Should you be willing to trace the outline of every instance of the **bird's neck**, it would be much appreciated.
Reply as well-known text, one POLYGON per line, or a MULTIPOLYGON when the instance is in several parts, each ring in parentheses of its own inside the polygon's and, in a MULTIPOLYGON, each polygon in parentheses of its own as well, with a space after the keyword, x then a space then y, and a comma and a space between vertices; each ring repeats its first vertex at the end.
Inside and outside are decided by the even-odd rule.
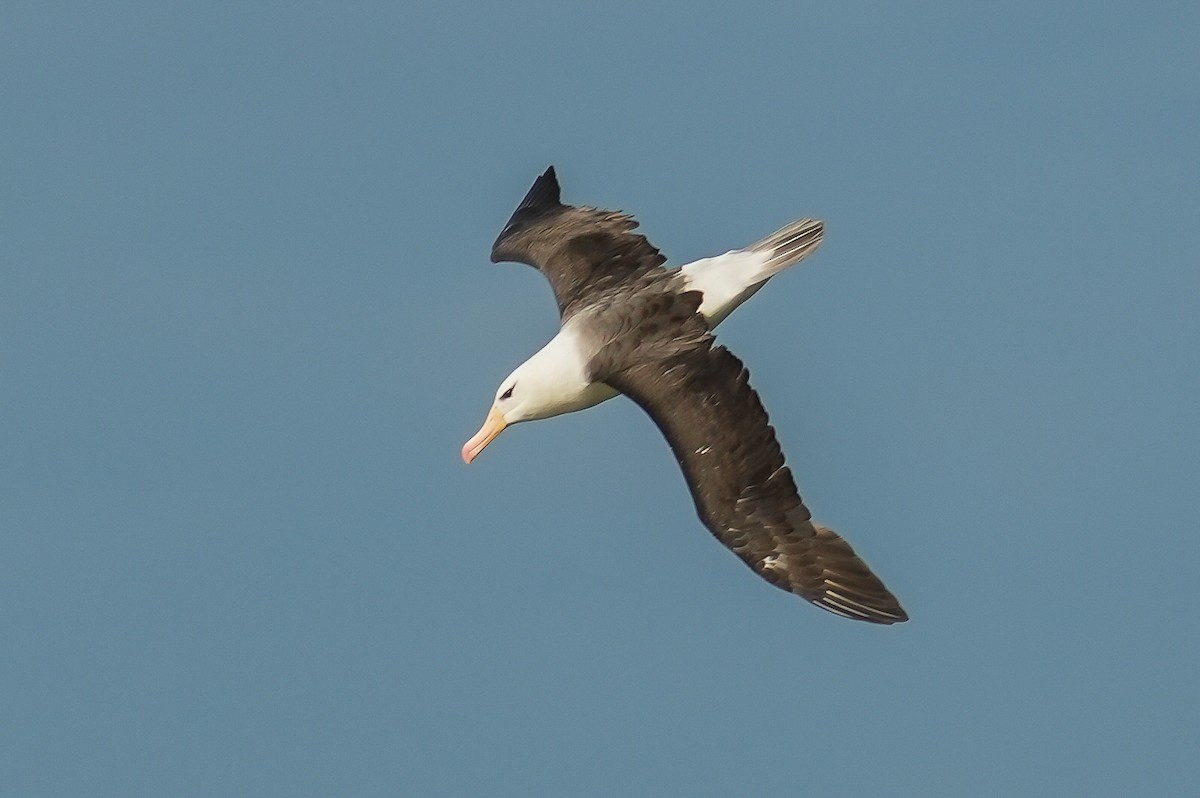
POLYGON ((568 324, 544 347, 521 366, 520 371, 525 373, 519 379, 528 379, 536 388, 541 398, 538 418, 545 418, 586 409, 615 396, 616 392, 605 384, 591 381, 587 374, 587 356, 578 338, 568 324))

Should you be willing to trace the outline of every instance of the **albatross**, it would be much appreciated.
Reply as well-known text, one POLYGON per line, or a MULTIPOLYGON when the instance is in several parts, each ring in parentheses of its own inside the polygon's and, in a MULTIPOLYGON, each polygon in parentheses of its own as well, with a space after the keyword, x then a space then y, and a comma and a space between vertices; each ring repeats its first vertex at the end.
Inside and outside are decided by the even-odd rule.
POLYGON ((838 616, 880 624, 894 624, 909 619, 900 604, 842 537, 811 519, 744 364, 727 349, 714 343, 713 329, 776 274, 811 254, 822 241, 823 222, 806 218, 792 223, 749 247, 668 270, 660 252, 635 230, 639 222, 625 213, 564 204, 553 165, 535 181, 491 248, 491 262, 519 262, 535 267, 549 280, 561 317, 561 329, 548 344, 513 371, 500 385, 482 428, 462 448, 462 458, 470 464, 507 426, 589 408, 623 393, 643 409, 661 431, 682 470, 701 521, 716 538, 766 581, 838 616))

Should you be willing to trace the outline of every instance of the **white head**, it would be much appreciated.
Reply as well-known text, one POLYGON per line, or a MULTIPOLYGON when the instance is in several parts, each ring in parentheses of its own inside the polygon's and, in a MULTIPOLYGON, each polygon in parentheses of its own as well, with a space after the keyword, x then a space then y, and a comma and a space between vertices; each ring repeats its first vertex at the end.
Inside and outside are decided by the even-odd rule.
POLYGON ((462 448, 463 460, 469 463, 508 426, 519 422, 543 419, 589 407, 612 396, 613 392, 602 384, 589 382, 585 373, 585 364, 573 337, 560 332, 551 342, 510 374, 498 387, 492 406, 482 427, 462 448))

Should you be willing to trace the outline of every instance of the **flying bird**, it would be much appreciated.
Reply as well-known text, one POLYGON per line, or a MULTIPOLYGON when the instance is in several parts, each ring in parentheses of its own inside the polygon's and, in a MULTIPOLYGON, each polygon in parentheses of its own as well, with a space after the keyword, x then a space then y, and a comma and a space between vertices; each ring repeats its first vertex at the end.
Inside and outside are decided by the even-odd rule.
POLYGON ((623 393, 643 409, 661 430, 684 474, 700 519, 714 536, 767 582, 840 616, 884 625, 909 619, 897 600, 840 535, 814 522, 799 493, 767 415, 740 360, 715 341, 711 330, 776 274, 814 252, 823 237, 823 223, 809 218, 793 222, 748 248, 693 262, 674 270, 664 269, 665 259, 636 229, 639 222, 624 213, 562 204, 559 184, 552 165, 534 183, 491 248, 491 262, 513 261, 534 266, 549 280, 562 318, 559 334, 502 381, 482 428, 462 447, 463 460, 469 463, 509 425, 586 409, 623 393))

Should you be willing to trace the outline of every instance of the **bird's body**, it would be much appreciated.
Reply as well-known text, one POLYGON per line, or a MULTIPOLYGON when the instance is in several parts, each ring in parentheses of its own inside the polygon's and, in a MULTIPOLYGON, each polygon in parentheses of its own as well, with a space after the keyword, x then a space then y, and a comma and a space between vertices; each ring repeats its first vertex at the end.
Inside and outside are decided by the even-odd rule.
POLYGON ((469 462, 508 425, 585 409, 623 393, 642 407, 662 430, 686 478, 700 517, 713 534, 766 580, 841 616, 887 624, 908 620, 897 601, 837 534, 811 521, 756 393, 749 387, 747 370, 726 348, 715 345, 711 330, 774 275, 811 253, 820 243, 824 225, 808 218, 794 223, 750 247, 667 271, 663 257, 643 237, 632 232, 637 222, 623 214, 562 205, 553 167, 537 180, 494 245, 492 259, 531 263, 549 278, 562 316, 560 333, 503 381, 483 429, 463 447, 463 458, 469 462))
POLYGON ((585 314, 576 321, 576 314, 564 317, 559 333, 522 366, 522 372, 536 376, 555 390, 538 392, 551 397, 555 404, 540 409, 538 419, 589 408, 620 394, 604 383, 587 378, 587 363, 597 350, 583 331, 590 326, 601 328, 609 324, 620 325, 638 300, 632 298, 650 289, 671 294, 693 291, 700 293, 699 311, 710 329, 714 328, 759 289, 774 274, 806 257, 820 245, 823 223, 810 219, 800 219, 750 247, 686 264, 676 271, 648 270, 636 284, 619 284, 609 289, 602 299, 581 308, 585 314))

